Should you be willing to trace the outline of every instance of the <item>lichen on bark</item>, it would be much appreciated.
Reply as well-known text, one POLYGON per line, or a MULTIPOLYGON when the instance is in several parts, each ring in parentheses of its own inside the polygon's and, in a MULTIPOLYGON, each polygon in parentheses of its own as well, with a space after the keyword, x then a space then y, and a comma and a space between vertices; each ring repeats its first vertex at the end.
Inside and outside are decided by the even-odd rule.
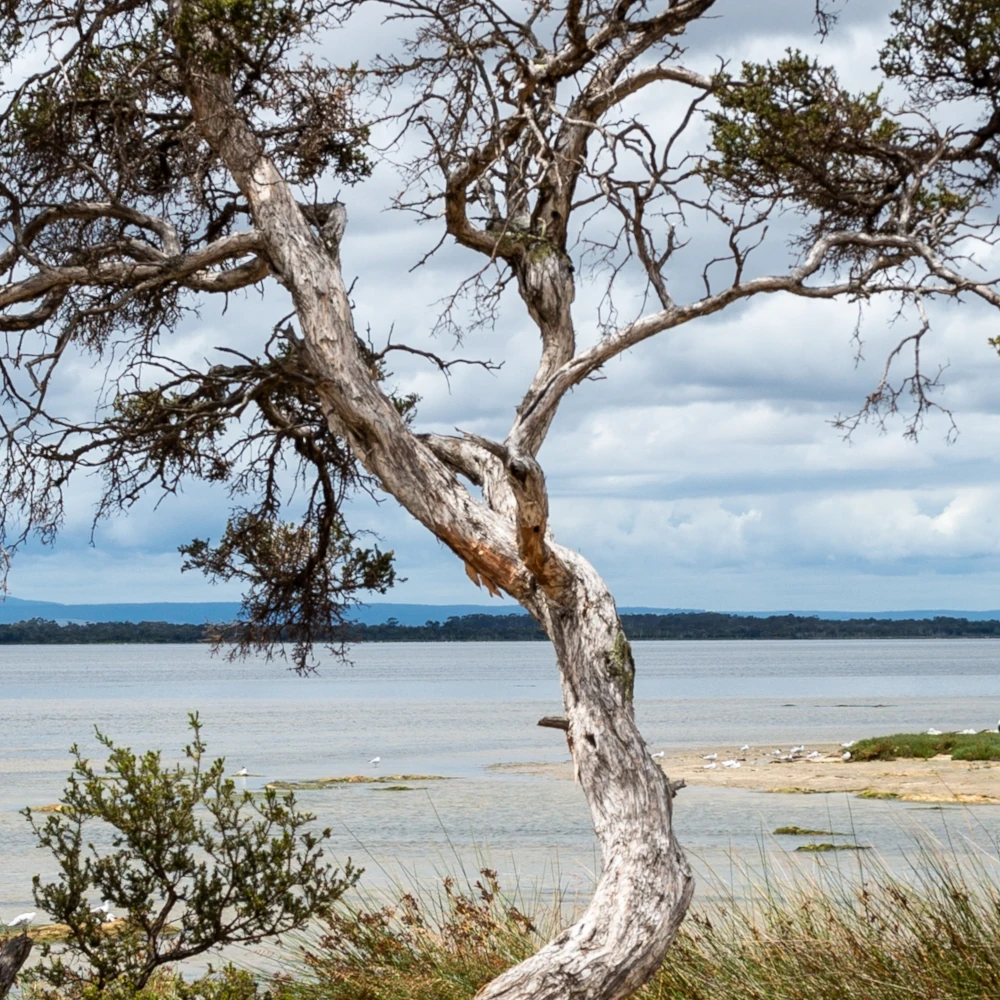
POLYGON ((631 647, 623 631, 619 629, 608 654, 609 674, 618 685, 624 698, 628 702, 633 701, 634 689, 635 665, 631 647))

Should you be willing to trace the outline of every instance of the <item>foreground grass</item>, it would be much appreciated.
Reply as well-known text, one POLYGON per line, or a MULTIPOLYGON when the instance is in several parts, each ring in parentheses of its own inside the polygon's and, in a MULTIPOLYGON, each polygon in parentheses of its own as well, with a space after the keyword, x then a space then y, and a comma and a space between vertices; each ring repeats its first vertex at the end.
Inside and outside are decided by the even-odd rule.
MULTIPOLYGON (((995 871, 982 868, 970 877, 938 858, 922 858, 906 883, 868 860, 853 863, 850 879, 835 864, 819 868, 809 881, 765 870, 752 884, 741 878, 741 895, 725 896, 721 884, 701 888, 719 894, 716 904, 691 911, 666 961, 652 981, 635 994, 637 1000, 971 1000, 996 1000, 1000 995, 1000 896, 995 871)), ((331 919, 325 933, 303 949, 303 965, 264 983, 249 973, 229 968, 192 983, 164 972, 137 995, 112 987, 99 992, 87 989, 77 1000, 471 1000, 480 988, 511 965, 529 956, 560 928, 560 902, 532 907, 504 895, 493 872, 487 869, 464 890, 446 878, 441 891, 422 900, 404 891, 393 904, 343 909, 331 919)), ((26 1000, 57 1000, 54 993, 26 988, 26 1000)))
MULTIPOLYGON (((912 884, 900 880, 869 860, 856 861, 852 880, 838 874, 835 862, 807 882, 764 874, 748 892, 691 912, 668 958, 652 982, 635 995, 640 1000, 858 1000, 996 1000, 1000 995, 1000 894, 994 872, 980 871, 973 881, 936 857, 927 869, 914 868, 912 884)), ((449 878, 439 896, 428 904, 404 893, 394 905, 348 911, 333 920, 323 938, 305 950, 306 968, 297 977, 274 983, 275 1000, 467 1000, 498 973, 531 954, 559 929, 558 905, 531 917, 501 892, 494 873, 486 869, 468 889, 460 892, 449 878)))
POLYGON ((893 760, 899 758, 917 758, 928 759, 939 754, 949 755, 956 760, 979 761, 1000 760, 1000 732, 984 732, 976 734, 943 733, 939 735, 917 734, 897 734, 860 740, 851 749, 852 761, 881 760, 893 760))
MULTIPOLYGON (((904 880, 867 855, 854 854, 849 861, 813 861, 781 871, 772 861, 761 871, 741 870, 730 883, 701 884, 700 893, 715 902, 692 909, 657 976, 634 996, 639 1000, 960 1000, 1000 999, 1000 864, 995 856, 962 869, 947 855, 921 854, 904 880)), ((191 983, 163 971, 138 995, 116 988, 63 995, 26 987, 25 1000, 471 1000, 482 986, 556 935, 566 916, 565 901, 528 900, 503 893, 495 872, 484 868, 473 882, 463 885, 448 877, 435 892, 398 892, 391 904, 373 902, 340 909, 328 919, 324 932, 303 945, 301 962, 274 979, 261 981, 248 972, 227 968, 191 983)))

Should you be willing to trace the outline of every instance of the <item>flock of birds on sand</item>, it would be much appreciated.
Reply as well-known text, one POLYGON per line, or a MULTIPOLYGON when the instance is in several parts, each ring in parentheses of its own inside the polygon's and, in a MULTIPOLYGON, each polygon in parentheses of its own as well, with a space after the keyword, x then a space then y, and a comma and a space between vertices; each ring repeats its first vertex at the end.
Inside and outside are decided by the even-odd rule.
MULTIPOLYGON (((776 748, 765 755, 774 759, 770 762, 789 762, 802 759, 814 761, 821 759, 835 759, 836 754, 825 754, 817 750, 806 753, 805 745, 796 745, 786 751, 776 748)), ((702 766, 706 770, 715 770, 719 767, 718 753, 714 752, 701 757, 707 763, 702 766)), ((844 762, 852 760, 851 747, 855 746, 856 740, 851 740, 840 744, 843 751, 839 756, 844 762)), ((741 767, 746 758, 734 758, 721 761, 723 768, 736 769, 741 767)), ((958 735, 974 735, 993 731, 989 729, 978 730, 971 727, 958 731, 958 735)), ((938 736, 943 735, 943 731, 930 727, 922 735, 938 736)), ((755 750, 752 746, 745 744, 738 749, 742 754, 755 750)), ((652 759, 662 759, 665 755, 665 750, 651 753, 652 759)), ((1000 733, 1000 720, 998 720, 996 732, 1000 733)))
MULTIPOLYGON (((788 762, 802 759, 814 761, 832 755, 826 755, 816 749, 806 753, 806 748, 803 744, 791 747, 788 751, 776 748, 765 755, 772 758, 777 762, 788 762)), ((704 770, 714 770, 719 766, 718 753, 714 752, 701 757, 708 762, 702 766, 704 770)), ((736 757, 721 761, 722 768, 735 769, 740 768, 745 761, 745 757, 737 759, 736 757)), ((752 746, 745 744, 739 748, 740 752, 745 754, 754 750, 752 746)), ((846 761, 851 759, 851 753, 849 749, 845 749, 840 758, 846 761)), ((845 748, 853 746, 856 741, 852 740, 840 745, 845 748)), ((663 751, 651 755, 655 757, 664 757, 663 751)))

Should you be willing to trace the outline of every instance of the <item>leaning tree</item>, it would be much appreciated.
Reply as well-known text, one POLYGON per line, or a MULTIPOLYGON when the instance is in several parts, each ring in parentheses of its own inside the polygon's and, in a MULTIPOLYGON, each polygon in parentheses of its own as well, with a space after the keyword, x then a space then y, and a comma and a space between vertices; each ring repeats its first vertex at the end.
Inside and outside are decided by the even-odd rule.
POLYGON ((220 483, 234 499, 221 539, 186 545, 187 566, 246 585, 242 625, 229 638, 244 652, 290 639, 299 667, 306 667, 312 640, 334 641, 353 594, 392 584, 392 559, 346 525, 341 502, 355 489, 388 493, 453 552, 474 582, 512 596, 538 620, 556 649, 572 755, 602 849, 603 868, 591 903, 574 926, 482 990, 487 998, 621 998, 647 979, 662 960, 690 901, 693 879, 672 833, 670 790, 634 724, 632 654, 607 587, 585 558, 555 541, 539 453, 564 395, 641 342, 766 293, 821 299, 891 297, 912 323, 854 421, 910 406, 911 431, 935 402, 919 356, 932 297, 969 297, 1000 305, 997 280, 986 270, 998 223, 989 208, 1000 171, 1000 0, 900 0, 878 62, 884 88, 852 93, 828 66, 795 51, 764 64, 697 66, 684 48, 691 25, 728 7, 712 0, 383 0, 385 55, 366 66, 350 65, 352 18, 374 0, 4 0, 0 53, 6 83, 0 115, 0 328, 5 332, 0 411, 6 454, 0 498, 6 557, 30 536, 55 537, 73 475, 97 471, 104 478, 97 518, 128 507, 147 491, 173 492, 189 476, 220 483), (319 193, 364 179, 378 158, 376 138, 405 180, 397 203, 470 252, 470 276, 439 319, 457 332, 488 338, 491 321, 516 291, 540 339, 540 360, 503 440, 419 432, 413 398, 395 396, 387 385, 386 353, 357 335, 340 259, 346 207, 319 193), (171 339, 199 300, 279 283, 294 309, 254 350, 232 344, 201 366, 181 358, 171 339), (89 421, 57 409, 57 374, 82 351, 107 363, 108 387, 89 421), (772 223, 795 219, 792 266, 769 271, 754 254, 772 223), (593 316, 573 309, 578 274, 603 268, 608 292, 593 316), (689 280, 694 218, 719 240, 689 280), (300 518, 287 514, 287 474, 306 492, 300 518))

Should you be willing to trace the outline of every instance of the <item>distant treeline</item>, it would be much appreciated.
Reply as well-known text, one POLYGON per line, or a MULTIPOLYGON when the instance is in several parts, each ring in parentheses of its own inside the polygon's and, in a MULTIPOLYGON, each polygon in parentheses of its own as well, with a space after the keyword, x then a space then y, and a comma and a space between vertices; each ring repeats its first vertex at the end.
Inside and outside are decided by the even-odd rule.
MULTIPOLYGON (((771 639, 925 638, 1000 637, 1000 620, 972 621, 962 618, 943 617, 901 620, 869 619, 834 620, 787 615, 762 618, 706 612, 661 615, 649 614, 623 614, 621 618, 627 637, 632 640, 771 639)), ((496 615, 477 614, 450 618, 443 622, 429 621, 423 626, 405 626, 391 621, 381 625, 358 626, 354 641, 385 642, 402 641, 540 641, 546 638, 537 623, 527 615, 496 615)))
MULTIPOLYGON (((832 620, 788 615, 763 618, 704 612, 663 615, 622 615, 626 635, 633 640, 941 638, 1000 637, 1000 620, 972 621, 962 618, 941 617, 903 620, 869 619, 832 620)), ((378 625, 353 624, 342 638, 350 642, 457 642, 480 641, 544 641, 545 635, 531 617, 519 614, 499 615, 477 614, 448 618, 445 622, 429 621, 423 626, 401 625, 394 620, 378 625)), ((62 625, 37 618, 23 622, 0 626, 0 644, 178 643, 207 641, 207 626, 156 622, 118 622, 62 625)))
POLYGON ((205 625, 177 624, 162 622, 108 622, 60 625, 54 621, 35 618, 26 621, 0 625, 0 644, 84 644, 107 643, 187 643, 203 641, 205 637, 205 625))

